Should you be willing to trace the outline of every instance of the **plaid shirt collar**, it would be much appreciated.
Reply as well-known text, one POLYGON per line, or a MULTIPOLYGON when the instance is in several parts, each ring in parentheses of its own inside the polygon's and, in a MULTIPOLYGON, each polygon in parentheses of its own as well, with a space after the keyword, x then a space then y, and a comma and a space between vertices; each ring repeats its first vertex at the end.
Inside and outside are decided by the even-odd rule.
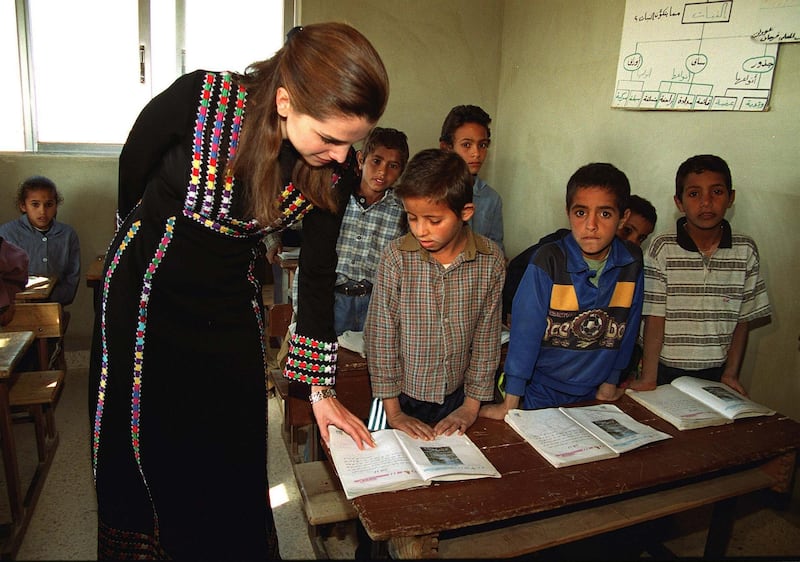
MULTIPOLYGON (((492 252, 487 238, 475 234, 469 226, 463 225, 466 232, 466 244, 460 255, 463 255, 463 261, 474 261, 478 253, 485 254, 491 254, 492 252)), ((420 252, 420 257, 425 261, 430 261, 430 253, 421 246, 411 231, 401 238, 399 249, 402 251, 411 251, 420 252)))

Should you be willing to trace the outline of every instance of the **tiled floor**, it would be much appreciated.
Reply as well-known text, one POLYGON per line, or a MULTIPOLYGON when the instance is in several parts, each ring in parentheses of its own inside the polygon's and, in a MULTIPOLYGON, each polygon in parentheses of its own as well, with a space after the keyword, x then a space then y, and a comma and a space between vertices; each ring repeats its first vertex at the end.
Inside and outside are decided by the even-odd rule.
MULTIPOLYGON (((87 370, 84 366, 85 357, 72 355, 67 384, 57 411, 57 420, 61 441, 30 526, 18 556, 19 560, 93 560, 96 555, 96 509, 89 457, 89 440, 86 392, 87 370)), ((796 502, 790 510, 777 511, 765 507, 764 495, 754 494, 739 502, 737 519, 727 555, 749 559, 766 556, 782 559, 800 559, 800 506, 796 502)), ((270 398, 269 470, 273 508, 280 541, 281 554, 284 559, 306 560, 314 557, 288 455, 280 435, 280 417, 275 398, 270 398)), ((664 544, 681 557, 698 557, 702 555, 709 509, 700 509, 681 517, 670 518, 662 528, 671 538, 664 544)), ((619 559, 620 551, 607 550, 627 535, 619 533, 605 541, 592 541, 576 547, 543 553, 533 559, 619 559)), ((328 555, 331 559, 353 559, 355 542, 352 526, 344 526, 324 542, 328 555)), ((17 426, 20 430, 20 448, 32 447, 31 438, 23 436, 25 427, 17 426)))

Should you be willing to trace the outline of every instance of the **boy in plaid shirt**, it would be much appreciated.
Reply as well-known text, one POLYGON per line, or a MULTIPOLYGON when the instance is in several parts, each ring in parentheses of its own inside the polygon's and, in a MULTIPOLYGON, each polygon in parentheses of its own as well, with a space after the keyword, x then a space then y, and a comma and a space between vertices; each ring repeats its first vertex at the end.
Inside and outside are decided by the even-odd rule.
MULTIPOLYGON (((348 197, 337 242, 337 258, 334 315, 334 328, 338 337, 346 331, 363 331, 380 254, 388 242, 407 232, 404 208, 393 192, 392 186, 403 172, 409 157, 407 138, 403 132, 390 128, 375 127, 365 140, 363 148, 357 155, 359 167, 362 175, 358 188, 348 197)), ((297 303, 296 295, 298 274, 293 284, 293 302, 297 303)))
MULTIPOLYGON (((492 400, 494 375, 500 359, 500 302, 505 273, 504 257, 498 246, 485 237, 474 233, 467 224, 474 212, 472 187, 473 179, 465 162, 456 153, 430 148, 414 155, 395 190, 407 213, 410 233, 390 243, 382 254, 365 327, 365 342, 373 396, 382 406, 388 426, 402 430, 413 437, 429 440, 440 434, 463 433, 475 422, 482 402, 492 400)), ((384 425, 371 416, 370 429, 379 429, 384 425)))

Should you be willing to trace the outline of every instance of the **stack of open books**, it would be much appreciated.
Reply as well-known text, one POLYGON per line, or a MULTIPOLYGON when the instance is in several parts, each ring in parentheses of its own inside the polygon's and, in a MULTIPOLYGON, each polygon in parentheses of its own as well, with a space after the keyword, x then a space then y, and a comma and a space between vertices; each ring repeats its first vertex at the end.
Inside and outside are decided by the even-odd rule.
POLYGON ((671 384, 661 385, 651 391, 640 391, 626 390, 629 396, 679 429, 684 430, 732 423, 735 419, 758 416, 771 415, 776 411, 752 401, 739 394, 723 383, 705 380, 688 376, 676 378, 671 384))
POLYGON ((635 420, 614 405, 602 404, 592 406, 551 408, 534 410, 510 410, 505 418, 506 422, 524 438, 549 462, 557 468, 617 457, 622 453, 653 442, 671 438, 671 436, 635 420))

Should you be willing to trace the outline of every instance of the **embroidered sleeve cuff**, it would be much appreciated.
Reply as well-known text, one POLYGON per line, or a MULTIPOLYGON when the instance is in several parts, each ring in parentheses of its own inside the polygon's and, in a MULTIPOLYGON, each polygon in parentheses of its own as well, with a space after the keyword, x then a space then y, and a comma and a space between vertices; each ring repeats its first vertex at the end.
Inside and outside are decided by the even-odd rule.
POLYGON ((330 386, 334 385, 336 373, 338 342, 326 342, 295 333, 289 343, 289 350, 284 370, 284 377, 313 385, 330 386))

